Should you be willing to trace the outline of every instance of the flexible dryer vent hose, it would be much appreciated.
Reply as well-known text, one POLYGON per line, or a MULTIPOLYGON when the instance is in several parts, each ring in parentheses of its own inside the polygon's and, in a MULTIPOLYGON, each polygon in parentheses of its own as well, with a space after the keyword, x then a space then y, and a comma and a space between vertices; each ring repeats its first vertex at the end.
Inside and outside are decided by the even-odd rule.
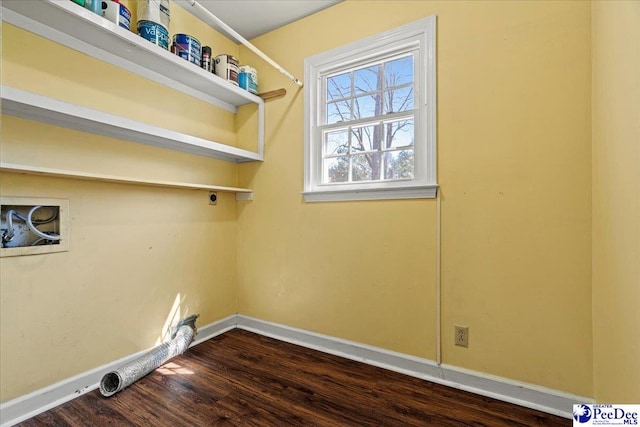
POLYGON ((148 374, 167 362, 174 357, 184 353, 192 342, 196 332, 195 321, 199 315, 193 315, 181 321, 175 329, 171 340, 160 345, 145 354, 113 371, 106 374, 102 377, 99 388, 102 395, 108 397, 122 390, 148 374))

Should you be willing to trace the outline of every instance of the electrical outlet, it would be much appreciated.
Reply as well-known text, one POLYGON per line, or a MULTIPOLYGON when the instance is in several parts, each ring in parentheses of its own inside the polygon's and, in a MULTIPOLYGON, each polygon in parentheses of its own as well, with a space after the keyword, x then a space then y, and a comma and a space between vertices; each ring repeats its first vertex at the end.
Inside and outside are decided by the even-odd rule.
POLYGON ((468 347, 469 343, 468 344, 469 336, 469 327, 455 325, 455 334, 454 339, 455 345, 464 347, 468 347))
POLYGON ((209 204, 212 205, 217 205, 217 193, 215 192, 210 192, 209 195, 209 204))

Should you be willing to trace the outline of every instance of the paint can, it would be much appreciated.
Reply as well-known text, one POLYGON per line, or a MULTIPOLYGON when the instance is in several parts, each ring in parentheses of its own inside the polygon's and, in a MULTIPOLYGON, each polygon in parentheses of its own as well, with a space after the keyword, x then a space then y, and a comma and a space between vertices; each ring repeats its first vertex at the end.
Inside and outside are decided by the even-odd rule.
POLYGON ((169 49, 169 34, 166 28, 162 26, 162 25, 152 21, 138 21, 137 25, 138 33, 140 36, 165 49, 169 49))
POLYGON ((238 60, 233 55, 222 54, 215 57, 215 74, 233 84, 238 85, 238 60))
POLYGON ((258 85, 257 70, 249 65, 244 65, 239 67, 238 83, 240 87, 250 92, 250 93, 257 94, 258 90, 258 85))
POLYGON ((169 0, 137 0, 137 13, 138 21, 150 21, 161 24, 165 29, 169 30, 170 18, 169 0))
POLYGON ((121 27, 130 30, 131 13, 128 8, 118 2, 114 0, 107 0, 102 2, 102 16, 108 20, 115 23, 121 27))
POLYGON ((199 66, 201 62, 201 44, 196 38, 186 34, 175 34, 173 37, 173 46, 175 46, 175 53, 182 58, 187 60, 199 66))

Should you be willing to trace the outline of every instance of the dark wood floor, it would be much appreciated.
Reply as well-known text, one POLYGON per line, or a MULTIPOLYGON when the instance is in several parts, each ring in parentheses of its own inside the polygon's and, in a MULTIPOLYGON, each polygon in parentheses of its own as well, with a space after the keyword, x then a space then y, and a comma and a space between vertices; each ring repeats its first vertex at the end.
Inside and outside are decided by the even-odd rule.
POLYGON ((311 350, 240 330, 234 330, 196 346, 125 390, 107 399, 96 390, 24 422, 20 426, 314 426, 570 426, 570 420, 557 417, 334 356, 311 350))

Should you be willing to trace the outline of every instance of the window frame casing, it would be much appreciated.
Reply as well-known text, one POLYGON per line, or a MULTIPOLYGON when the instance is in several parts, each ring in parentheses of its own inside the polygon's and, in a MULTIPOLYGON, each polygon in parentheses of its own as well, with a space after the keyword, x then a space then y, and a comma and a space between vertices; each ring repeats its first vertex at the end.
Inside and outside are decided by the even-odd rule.
POLYGON ((434 198, 437 190, 436 171, 436 16, 429 16, 413 23, 324 52, 305 59, 305 127, 304 166, 305 170, 303 194, 306 202, 419 198, 434 198), (414 178, 405 180, 388 180, 322 184, 322 152, 322 130, 328 126, 323 122, 326 100, 326 76, 349 70, 386 57, 414 50, 414 118, 414 178))

